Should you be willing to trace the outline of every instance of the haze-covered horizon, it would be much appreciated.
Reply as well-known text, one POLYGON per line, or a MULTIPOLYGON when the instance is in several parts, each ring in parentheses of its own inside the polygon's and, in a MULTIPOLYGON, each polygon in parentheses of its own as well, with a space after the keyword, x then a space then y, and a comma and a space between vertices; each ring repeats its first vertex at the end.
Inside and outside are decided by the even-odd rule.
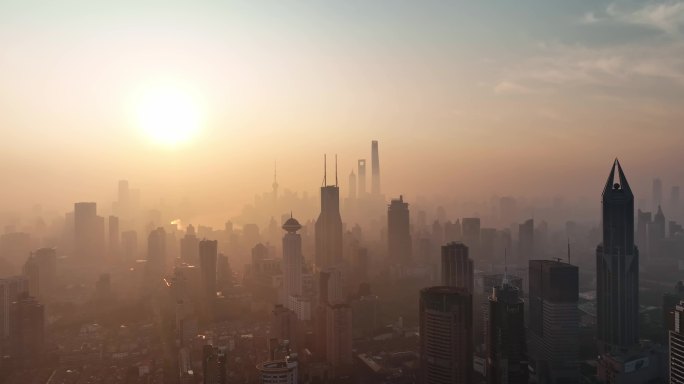
POLYGON ((0 4, 0 126, 4 134, 0 149, 0 174, 4 175, 0 211, 23 209, 39 204, 61 210, 76 201, 111 201, 117 179, 127 179, 142 189, 149 202, 192 200, 199 211, 217 210, 229 218, 257 194, 270 189, 274 162, 278 163, 280 187, 315 194, 322 178, 322 154, 338 155, 342 190, 358 158, 369 158, 369 140, 380 140, 383 192, 388 196, 448 196, 461 200, 485 199, 494 195, 598 198, 603 177, 612 160, 618 156, 627 168, 638 196, 648 198, 652 178, 661 177, 666 185, 684 185, 681 124, 684 89, 681 40, 684 6, 678 2, 576 2, 550 5, 536 0, 505 4, 414 3, 318 2, 253 4, 249 2, 138 4, 130 1, 96 5, 78 1, 61 2, 58 6, 29 1, 0 4), (173 103, 190 104, 193 129, 180 139, 170 134, 165 124, 174 125, 173 103), (168 90, 182 94, 179 100, 146 107, 145 98, 168 90))

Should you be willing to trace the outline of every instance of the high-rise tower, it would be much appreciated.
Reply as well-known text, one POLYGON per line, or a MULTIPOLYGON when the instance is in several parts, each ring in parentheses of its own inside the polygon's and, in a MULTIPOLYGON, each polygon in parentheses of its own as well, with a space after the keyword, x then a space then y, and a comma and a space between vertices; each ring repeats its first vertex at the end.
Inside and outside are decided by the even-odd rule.
POLYGON ((356 199, 357 195, 357 179, 356 175, 353 170, 352 170, 349 176, 349 184, 348 188, 349 188, 348 194, 348 198, 351 200, 356 199))
POLYGON ((412 241, 410 233, 408 203, 403 201, 403 196, 400 196, 399 199, 393 199, 388 207, 388 230, 387 234, 388 242, 388 255, 389 259, 399 263, 405 264, 410 263, 411 259, 412 241))
POLYGON ((202 282, 204 294, 207 300, 213 300, 216 296, 217 287, 216 282, 217 284, 216 272, 217 274, 218 242, 215 240, 201 240, 199 243, 199 255, 200 267, 202 278, 202 282))
POLYGON ((577 383, 579 379, 579 343, 578 278, 578 267, 567 263, 553 260, 529 260, 529 329, 530 355, 533 363, 534 373, 539 383, 577 383))
POLYGON ((442 286, 421 289, 419 307, 420 337, 420 350, 422 383, 428 384, 467 383, 472 383, 473 354, 472 309, 472 293, 463 288, 442 286))
POLYGON ((597 248, 597 334, 600 350, 607 351, 614 347, 630 347, 636 344, 639 338, 639 305, 638 295, 639 277, 638 273, 639 263, 639 254, 634 242, 634 197, 620 164, 616 158, 611 170, 602 195, 602 211, 603 241, 597 248), (618 173, 616 180, 615 169, 618 173))
POLYGON ((366 159, 359 159, 357 166, 358 173, 357 171, 358 177, 358 197, 363 198, 366 192, 366 159))
POLYGON ((302 289, 303 281, 302 274, 303 262, 302 250, 301 235, 296 232, 302 228, 297 220, 292 217, 286 221, 282 227, 287 232, 284 236, 282 241, 283 251, 283 286, 285 307, 294 311, 294 298, 302 295, 302 289))
POLYGON ((652 197, 653 201, 652 204, 652 209, 655 210, 655 208, 661 205, 662 205, 662 182, 660 178, 656 178, 653 180, 652 189, 652 197))
POLYGON ((451 242, 441 247, 441 274, 442 278, 441 285, 459 287, 466 289, 471 295, 474 291, 473 261, 469 256, 469 250, 467 246, 460 242, 451 242))
POLYGON ((528 383, 528 372, 526 343, 524 319, 524 302, 521 298, 518 288, 510 285, 505 274, 502 284, 495 287, 489 300, 489 312, 487 338, 487 375, 489 384, 518 384, 528 383))
POLYGON ((372 143, 372 194, 376 195, 380 193, 380 174, 379 163, 378 144, 378 140, 373 140, 372 143))
POLYGON ((324 181, 321 190, 321 211, 315 225, 315 261, 317 268, 322 269, 339 264, 342 260, 342 222, 340 213, 339 198, 339 188, 337 184, 337 176, 335 185, 327 185, 327 175, 324 170, 324 181))

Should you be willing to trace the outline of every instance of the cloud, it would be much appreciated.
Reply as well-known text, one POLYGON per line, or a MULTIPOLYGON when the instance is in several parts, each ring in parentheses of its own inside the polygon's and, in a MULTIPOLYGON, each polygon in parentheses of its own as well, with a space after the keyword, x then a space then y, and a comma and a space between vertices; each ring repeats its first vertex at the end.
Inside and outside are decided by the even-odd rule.
POLYGON ((598 17, 592 12, 586 14, 580 21, 586 24, 595 23, 604 20, 620 23, 643 26, 652 29, 661 31, 672 35, 679 34, 684 27, 684 1, 671 2, 648 3, 639 8, 633 8, 625 7, 616 3, 612 3, 605 8, 605 18, 598 17))
POLYGON ((500 81, 494 88, 494 93, 498 95, 521 94, 528 94, 533 93, 533 90, 531 89, 511 81, 500 81))
POLYGON ((539 49, 538 53, 504 69, 494 90, 498 95, 562 92, 573 90, 581 90, 593 95, 604 93, 619 93, 623 98, 647 91, 650 95, 663 94, 674 89, 680 96, 684 90, 684 42, 663 42, 642 44, 637 43, 605 47, 590 47, 579 45, 548 44, 539 49))

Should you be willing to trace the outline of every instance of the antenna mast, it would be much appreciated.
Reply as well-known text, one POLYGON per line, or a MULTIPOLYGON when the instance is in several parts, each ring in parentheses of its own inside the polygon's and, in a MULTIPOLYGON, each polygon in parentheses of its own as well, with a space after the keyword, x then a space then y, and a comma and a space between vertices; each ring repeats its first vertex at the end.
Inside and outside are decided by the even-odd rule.
POLYGON ((335 154, 335 184, 336 188, 338 186, 338 182, 337 159, 337 154, 335 154))
POLYGON ((324 156, 324 174, 323 185, 324 187, 327 186, 327 158, 325 153, 324 156))

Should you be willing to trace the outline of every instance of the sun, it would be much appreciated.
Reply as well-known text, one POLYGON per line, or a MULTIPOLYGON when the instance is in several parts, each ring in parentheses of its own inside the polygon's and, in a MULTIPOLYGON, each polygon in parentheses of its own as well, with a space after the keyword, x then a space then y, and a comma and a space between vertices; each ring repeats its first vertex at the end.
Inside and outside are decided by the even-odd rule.
POLYGON ((137 103, 136 114, 138 124, 141 130, 154 142, 161 145, 174 147, 189 141, 197 135, 201 125, 201 114, 196 101, 189 92, 177 87, 163 86, 150 89, 143 93, 137 103))

